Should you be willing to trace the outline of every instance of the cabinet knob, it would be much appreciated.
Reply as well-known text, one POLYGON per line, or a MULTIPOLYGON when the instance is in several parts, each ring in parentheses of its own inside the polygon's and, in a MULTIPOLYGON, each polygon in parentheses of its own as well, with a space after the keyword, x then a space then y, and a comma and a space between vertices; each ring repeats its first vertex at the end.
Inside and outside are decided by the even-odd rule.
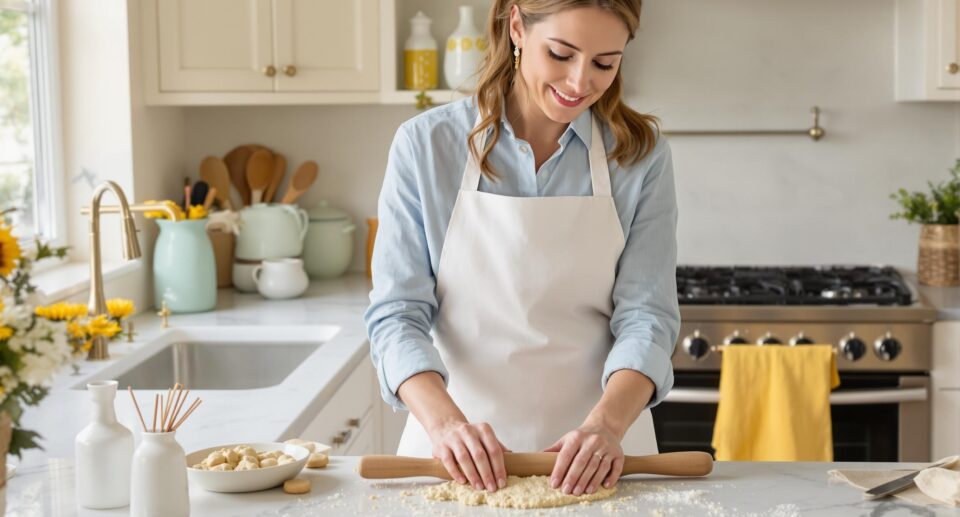
POLYGON ((359 428, 360 426, 361 420, 357 418, 352 418, 347 421, 347 425, 351 427, 359 428))
POLYGON ((344 439, 342 436, 338 435, 331 438, 331 444, 334 445, 341 445, 344 443, 344 439))
POLYGON ((264 72, 262 73, 268 77, 272 77, 275 76, 276 72, 276 68, 272 65, 267 65, 269 66, 264 67, 262 71, 264 72))
POLYGON ((955 62, 951 63, 946 66, 946 70, 951 74, 955 74, 960 73, 960 64, 959 64, 955 62))
POLYGON ((297 71, 296 67, 293 65, 287 65, 283 70, 286 75, 292 77, 296 75, 297 71))

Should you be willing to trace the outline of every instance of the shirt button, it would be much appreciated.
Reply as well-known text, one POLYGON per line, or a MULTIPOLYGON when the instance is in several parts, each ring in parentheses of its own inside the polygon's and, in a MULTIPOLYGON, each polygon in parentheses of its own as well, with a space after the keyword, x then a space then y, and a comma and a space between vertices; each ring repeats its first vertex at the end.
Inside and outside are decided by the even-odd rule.
POLYGON ((528 147, 523 145, 522 144, 519 148, 519 151, 522 153, 527 153, 528 151, 528 147))

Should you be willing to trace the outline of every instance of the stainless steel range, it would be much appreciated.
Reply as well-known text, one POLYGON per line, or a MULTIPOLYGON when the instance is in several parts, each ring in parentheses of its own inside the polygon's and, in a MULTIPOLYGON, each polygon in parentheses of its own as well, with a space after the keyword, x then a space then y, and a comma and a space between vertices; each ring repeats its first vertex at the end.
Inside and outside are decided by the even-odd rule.
POLYGON ((928 461, 930 456, 929 373, 931 366, 932 323, 937 312, 918 298, 894 268, 862 266, 802 267, 680 267, 676 273, 682 321, 680 336, 672 360, 675 372, 675 386, 663 403, 652 411, 661 452, 680 450, 701 450, 712 452, 710 446, 718 396, 720 356, 716 345, 800 346, 815 343, 830 343, 837 349, 841 386, 831 395, 835 461, 928 461))

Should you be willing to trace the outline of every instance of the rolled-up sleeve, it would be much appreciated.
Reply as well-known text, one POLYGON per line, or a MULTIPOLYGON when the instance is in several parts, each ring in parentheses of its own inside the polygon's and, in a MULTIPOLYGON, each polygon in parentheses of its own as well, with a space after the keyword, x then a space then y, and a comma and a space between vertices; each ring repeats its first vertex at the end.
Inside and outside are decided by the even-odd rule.
POLYGON ((414 168, 420 161, 405 127, 401 125, 391 146, 384 180, 378 203, 378 227, 372 260, 373 287, 370 294, 370 305, 363 316, 371 346, 371 357, 377 372, 383 399, 395 408, 407 409, 397 395, 398 387, 411 376, 426 371, 436 371, 447 381, 448 375, 438 351, 433 344, 430 332, 438 307, 435 292, 436 282, 430 261, 418 183, 414 168))
MULTIPOLYGON (((634 216, 619 263, 613 293, 614 308, 610 323, 615 342, 605 362, 601 385, 605 389, 609 376, 621 369, 636 370, 652 380, 656 389, 653 397, 647 407, 653 407, 662 401, 673 385, 673 373, 671 358, 679 331, 680 321, 676 282, 676 258, 677 252, 676 231, 678 215, 671 152, 667 142, 661 139, 651 155, 650 165, 643 178, 634 216)), ((636 169, 625 173, 644 172, 636 169)))

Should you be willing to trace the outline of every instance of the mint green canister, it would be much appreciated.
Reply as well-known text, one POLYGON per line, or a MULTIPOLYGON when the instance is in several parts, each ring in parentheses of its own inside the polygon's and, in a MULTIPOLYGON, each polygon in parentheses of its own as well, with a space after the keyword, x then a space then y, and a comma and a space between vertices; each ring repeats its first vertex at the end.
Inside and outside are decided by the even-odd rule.
POLYGON ((157 219, 160 230, 154 252, 153 267, 155 307, 160 308, 164 302, 172 313, 187 313, 208 311, 214 309, 216 302, 216 269, 213 248, 205 229, 206 219, 175 221, 157 219))

